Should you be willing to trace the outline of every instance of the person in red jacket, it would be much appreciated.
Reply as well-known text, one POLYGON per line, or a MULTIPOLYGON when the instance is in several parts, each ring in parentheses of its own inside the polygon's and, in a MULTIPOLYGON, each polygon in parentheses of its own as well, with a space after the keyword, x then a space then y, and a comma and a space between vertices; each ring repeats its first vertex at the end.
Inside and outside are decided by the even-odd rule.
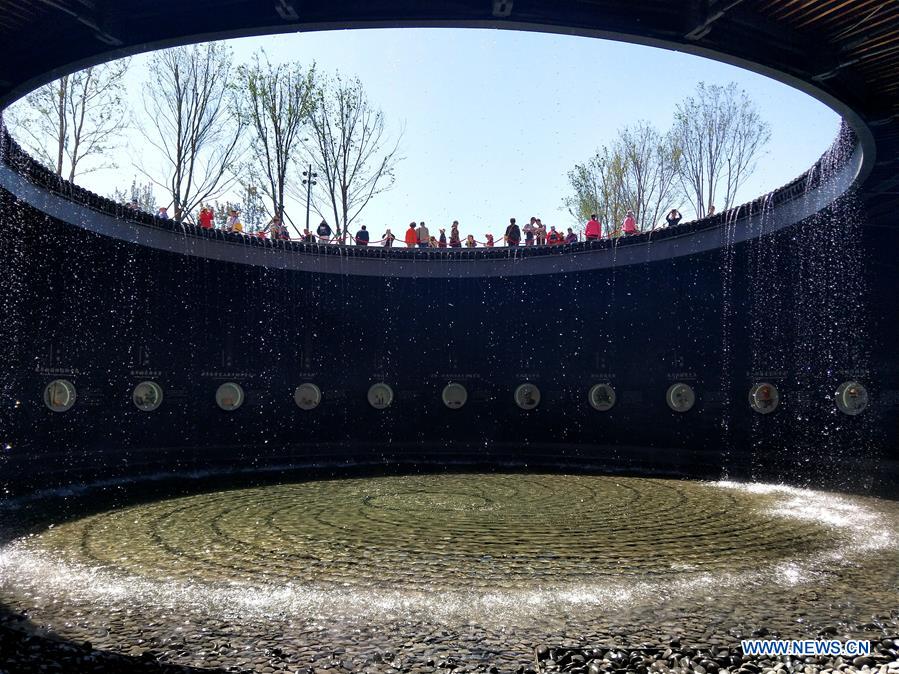
POLYGON ((624 220, 622 227, 623 234, 626 236, 632 235, 638 233, 636 221, 634 213, 632 210, 628 210, 626 218, 624 220))
POLYGON ((214 225, 213 223, 214 217, 213 210, 209 207, 205 206, 201 208, 198 218, 200 227, 204 229, 212 229, 214 225))
POLYGON ((602 229, 601 228, 601 223, 599 222, 596 214, 592 214, 590 220, 586 223, 585 232, 585 238, 587 241, 598 240, 601 236, 602 229))
POLYGON ((411 222, 405 234, 405 242, 408 248, 414 248, 418 242, 418 235, 416 230, 417 224, 416 222, 411 222))

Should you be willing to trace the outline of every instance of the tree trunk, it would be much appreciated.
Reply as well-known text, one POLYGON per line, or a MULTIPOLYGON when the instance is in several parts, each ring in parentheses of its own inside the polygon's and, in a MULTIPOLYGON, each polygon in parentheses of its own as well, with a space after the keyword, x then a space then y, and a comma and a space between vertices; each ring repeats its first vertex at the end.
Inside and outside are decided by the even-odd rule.
POLYGON ((66 103, 68 98, 67 93, 69 77, 65 76, 59 80, 59 93, 57 109, 58 118, 57 158, 56 174, 61 177, 63 173, 64 154, 66 137, 66 103))

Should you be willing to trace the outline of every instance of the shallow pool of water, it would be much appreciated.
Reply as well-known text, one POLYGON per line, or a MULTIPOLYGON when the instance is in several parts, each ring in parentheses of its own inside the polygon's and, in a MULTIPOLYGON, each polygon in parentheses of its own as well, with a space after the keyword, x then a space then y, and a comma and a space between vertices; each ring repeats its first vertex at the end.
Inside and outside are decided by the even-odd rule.
POLYGON ((227 636, 230 642, 263 643, 274 634, 313 649, 350 641, 360 649, 393 635, 407 642, 440 632, 485 643, 533 644, 550 638, 637 641, 678 633, 702 641, 763 626, 788 636, 804 635, 833 624, 849 633, 899 607, 899 506, 894 502, 775 486, 600 476, 461 474, 323 480, 214 492, 121 508, 54 525, 37 534, 11 541, 0 549, 0 601, 15 610, 26 610, 32 621, 72 638, 86 637, 125 651, 136 642, 175 643, 189 633, 194 645, 181 657, 190 663, 197 646, 227 636))

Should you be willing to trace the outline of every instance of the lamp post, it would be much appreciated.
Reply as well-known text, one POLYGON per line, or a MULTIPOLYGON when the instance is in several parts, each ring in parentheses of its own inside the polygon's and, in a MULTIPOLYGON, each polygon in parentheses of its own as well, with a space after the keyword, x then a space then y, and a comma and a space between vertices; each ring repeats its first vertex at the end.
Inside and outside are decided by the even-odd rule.
POLYGON ((308 170, 303 172, 304 179, 301 183, 307 187, 306 224, 306 231, 309 231, 310 205, 311 195, 311 189, 316 183, 315 178, 317 178, 317 173, 313 173, 311 164, 310 163, 308 170))

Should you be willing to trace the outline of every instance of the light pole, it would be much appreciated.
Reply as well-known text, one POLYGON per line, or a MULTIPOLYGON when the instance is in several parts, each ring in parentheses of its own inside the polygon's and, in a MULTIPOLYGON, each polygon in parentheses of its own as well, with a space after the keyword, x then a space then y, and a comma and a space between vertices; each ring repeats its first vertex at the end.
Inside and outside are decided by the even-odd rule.
POLYGON ((307 186, 306 224, 306 231, 309 231, 310 205, 311 195, 311 189, 316 183, 315 178, 317 178, 317 173, 313 173, 311 164, 310 163, 308 170, 303 172, 304 179, 303 179, 302 184, 307 186))

